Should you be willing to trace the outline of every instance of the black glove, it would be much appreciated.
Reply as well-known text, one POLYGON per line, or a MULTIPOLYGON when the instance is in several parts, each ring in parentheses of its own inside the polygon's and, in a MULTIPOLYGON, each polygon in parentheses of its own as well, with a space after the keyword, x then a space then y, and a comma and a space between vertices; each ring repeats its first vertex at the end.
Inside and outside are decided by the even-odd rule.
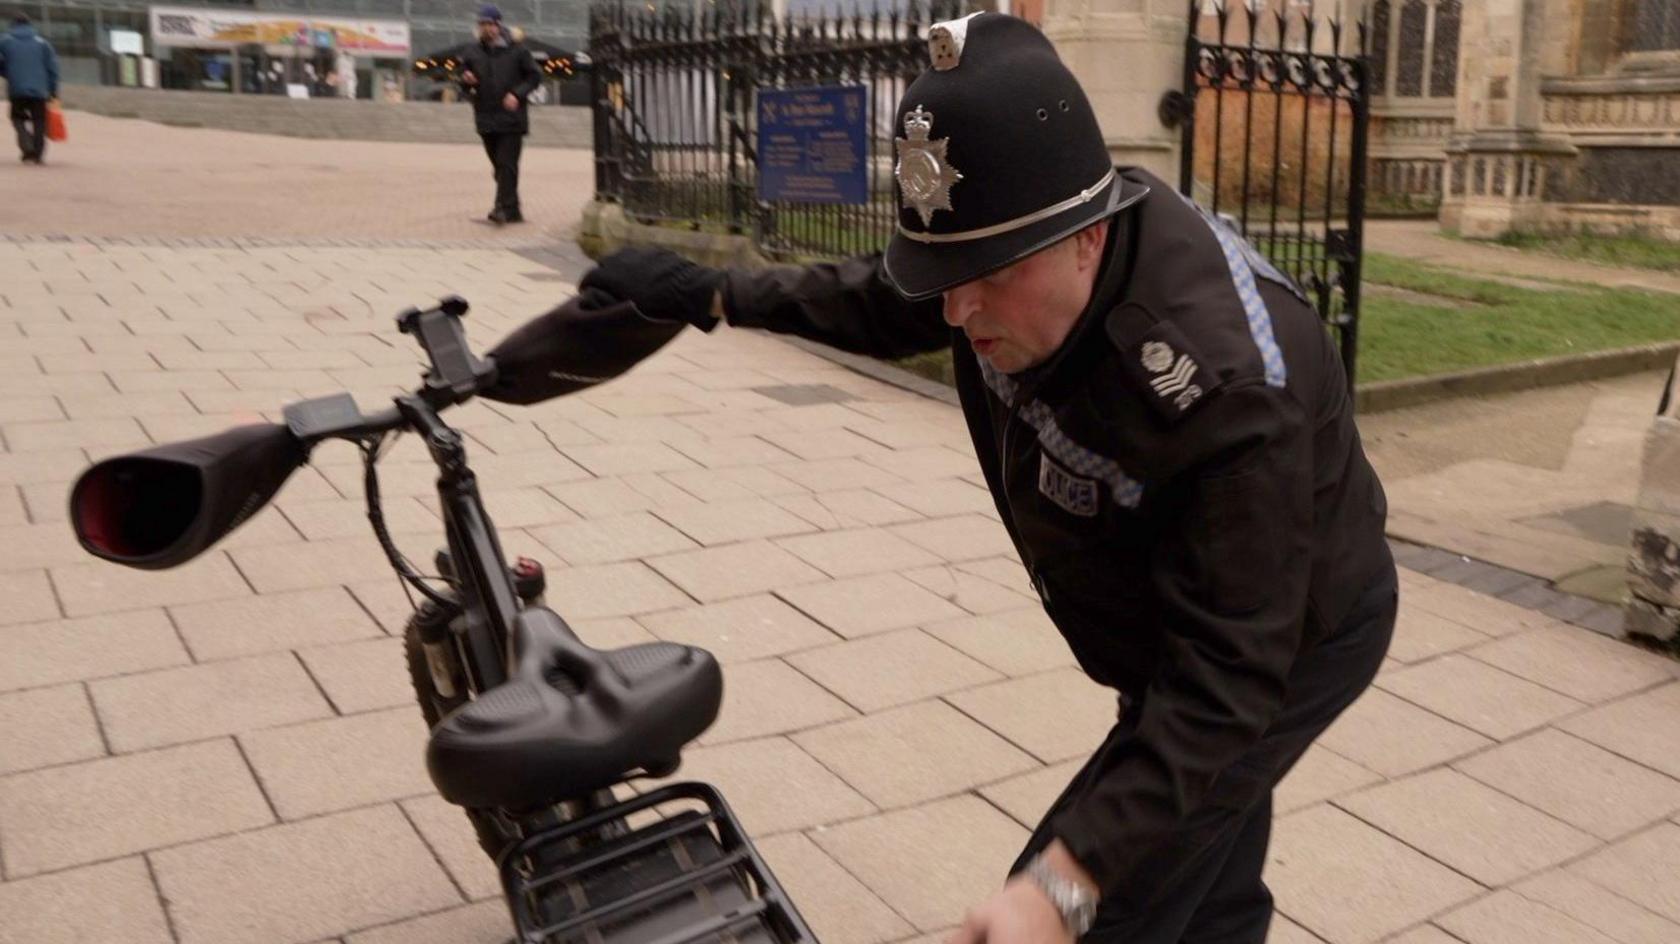
POLYGON ((669 250, 643 247, 632 247, 620 250, 606 257, 581 280, 580 290, 598 289, 619 300, 632 302, 643 316, 653 320, 684 322, 708 332, 715 328, 719 319, 711 313, 714 296, 724 283, 725 273, 721 270, 698 265, 669 250))
POLYGON ((676 337, 684 327, 682 322, 652 320, 639 314, 635 305, 618 300, 598 290, 589 289, 551 311, 527 322, 486 353, 498 370, 494 386, 479 393, 487 399, 514 404, 531 404, 617 378, 676 337))

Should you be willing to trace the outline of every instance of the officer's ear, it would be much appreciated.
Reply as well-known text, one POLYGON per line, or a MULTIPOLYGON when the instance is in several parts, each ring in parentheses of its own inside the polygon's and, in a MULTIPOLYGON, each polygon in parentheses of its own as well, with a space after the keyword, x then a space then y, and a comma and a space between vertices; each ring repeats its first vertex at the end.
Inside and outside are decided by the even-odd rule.
POLYGON ((1094 271, 1100 266, 1112 219, 1106 219, 1084 228, 1073 235, 1073 240, 1077 266, 1080 272, 1094 271))

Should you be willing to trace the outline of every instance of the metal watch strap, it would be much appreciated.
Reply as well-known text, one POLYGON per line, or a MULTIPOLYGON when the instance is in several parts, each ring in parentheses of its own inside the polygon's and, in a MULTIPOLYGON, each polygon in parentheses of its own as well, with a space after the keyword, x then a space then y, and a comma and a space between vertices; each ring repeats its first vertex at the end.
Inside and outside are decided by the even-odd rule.
POLYGON ((1079 884, 1061 875, 1051 868, 1041 854, 1032 859, 1025 870, 1026 875, 1039 886, 1059 911, 1065 926, 1076 940, 1081 937, 1092 927, 1096 914, 1096 899, 1079 884))

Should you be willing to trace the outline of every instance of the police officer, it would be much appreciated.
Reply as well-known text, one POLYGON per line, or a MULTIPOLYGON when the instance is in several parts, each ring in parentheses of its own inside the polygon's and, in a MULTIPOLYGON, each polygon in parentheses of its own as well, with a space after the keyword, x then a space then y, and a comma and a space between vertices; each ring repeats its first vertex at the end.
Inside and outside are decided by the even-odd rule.
POLYGON ((1274 786, 1329 723, 1370 684, 1388 647, 1397 603, 1395 568, 1384 538, 1385 496, 1361 448, 1338 350, 1300 292, 1236 234, 1144 170, 1113 167, 1087 98, 1038 30, 1004 14, 982 13, 930 29, 931 68, 908 88, 896 112, 898 228, 883 256, 756 271, 704 269, 662 250, 628 249, 605 259, 582 283, 634 304, 645 315, 714 328, 718 320, 802 336, 882 358, 951 346, 964 414, 995 503, 1046 609, 1088 675, 1119 692, 1120 722, 1047 813, 1000 893, 973 908, 953 942, 1262 942, 1273 907, 1262 878, 1274 786))
POLYGON ((512 39, 510 32, 503 26, 501 10, 491 3, 479 9, 477 24, 479 42, 464 47, 462 81, 473 97, 476 127, 492 165, 496 188, 495 204, 487 219, 496 224, 524 222, 518 191, 519 166, 524 136, 529 132, 528 97, 541 83, 540 73, 528 48, 512 39))

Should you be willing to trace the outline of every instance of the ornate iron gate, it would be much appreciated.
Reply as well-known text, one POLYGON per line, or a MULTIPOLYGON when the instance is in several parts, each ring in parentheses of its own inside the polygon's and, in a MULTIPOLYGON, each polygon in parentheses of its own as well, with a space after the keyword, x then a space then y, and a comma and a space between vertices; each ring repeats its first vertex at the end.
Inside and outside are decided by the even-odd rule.
POLYGON ((1162 99, 1162 121, 1182 128, 1180 189, 1234 226, 1306 291, 1327 324, 1336 332, 1350 389, 1355 378, 1370 106, 1365 24, 1359 20, 1350 27, 1338 13, 1320 17, 1309 0, 1190 0, 1183 87, 1162 99))
POLYGON ((769 0, 720 0, 699 12, 685 5, 645 6, 609 0, 590 6, 590 53, 593 62, 596 199, 618 201, 634 219, 750 235, 765 254, 789 259, 848 255, 882 249, 896 225, 897 211, 892 199, 893 114, 900 94, 927 64, 925 29, 931 22, 961 16, 968 0, 911 0, 862 12, 772 17, 769 0), (867 90, 867 202, 860 205, 764 202, 758 196, 755 95, 758 89, 856 85, 867 90))

